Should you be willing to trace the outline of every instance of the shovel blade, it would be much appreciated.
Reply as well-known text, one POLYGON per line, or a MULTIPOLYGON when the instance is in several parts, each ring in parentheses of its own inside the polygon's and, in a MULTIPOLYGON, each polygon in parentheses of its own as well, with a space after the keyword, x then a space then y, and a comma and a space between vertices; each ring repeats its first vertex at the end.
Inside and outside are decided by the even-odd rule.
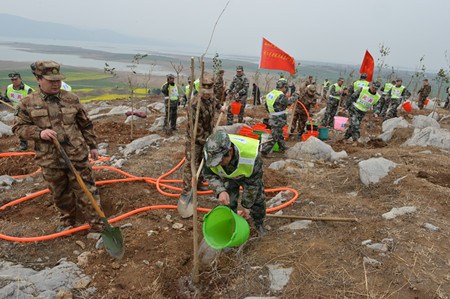
POLYGON ((180 195, 177 206, 177 209, 179 213, 182 218, 188 218, 192 216, 193 216, 193 196, 192 189, 188 196, 186 196, 180 195))
POLYGON ((124 253, 123 238, 119 227, 110 227, 101 232, 104 247, 109 255, 115 258, 120 259, 123 257, 124 253))

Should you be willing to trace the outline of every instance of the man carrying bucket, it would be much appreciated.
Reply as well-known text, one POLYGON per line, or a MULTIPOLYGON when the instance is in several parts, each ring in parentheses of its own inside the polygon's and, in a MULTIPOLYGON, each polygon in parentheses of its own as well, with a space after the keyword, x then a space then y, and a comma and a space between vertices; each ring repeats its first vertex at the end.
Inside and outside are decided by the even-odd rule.
POLYGON ((287 82, 279 80, 276 84, 276 89, 271 91, 266 97, 266 102, 269 113, 269 124, 271 128, 272 140, 265 144, 261 152, 263 157, 267 157, 274 145, 278 142, 280 152, 284 152, 287 148, 285 140, 283 128, 287 123, 287 110, 290 105, 298 99, 299 95, 296 93, 290 97, 286 97, 286 93, 288 88, 287 82))
POLYGON ((401 103, 403 99, 410 96, 410 92, 406 89, 406 87, 402 85, 402 79, 398 78, 396 81, 396 85, 388 92, 386 96, 389 100, 391 102, 391 106, 387 114, 386 119, 391 119, 389 118, 397 117, 397 109, 398 107, 401 103))
MULTIPOLYGON (((297 132, 300 138, 305 128, 306 121, 308 120, 307 111, 309 112, 311 107, 316 101, 316 99, 320 99, 320 95, 316 94, 316 84, 312 84, 307 87, 306 93, 300 96, 300 102, 304 105, 297 104, 296 108, 294 112, 293 121, 290 134, 293 134, 298 127, 297 132)), ((308 131, 311 128, 307 128, 308 131)))
POLYGON ((334 125, 334 116, 336 115, 339 105, 339 103, 344 92, 344 88, 343 84, 345 80, 341 77, 342 78, 339 78, 337 83, 333 84, 330 88, 330 93, 326 109, 326 111, 323 118, 321 122, 321 126, 325 127, 328 126, 333 127, 334 125))
POLYGON ((258 140, 237 135, 231 135, 221 132, 216 132, 209 136, 204 147, 205 163, 202 170, 203 175, 221 205, 228 205, 230 209, 237 213, 238 200, 239 196, 239 187, 243 188, 241 204, 243 208, 243 217, 247 219, 251 216, 253 220, 259 236, 265 235, 266 231, 263 225, 266 212, 266 198, 264 192, 263 169, 263 163, 258 150, 259 144, 258 140))
MULTIPOLYGON (((343 138, 344 140, 353 137, 353 141, 358 141, 360 137, 360 126, 361 122, 365 115, 379 100, 380 96, 377 92, 381 85, 379 81, 371 82, 369 87, 364 87, 358 90, 352 94, 346 102, 345 106, 348 110, 351 119, 351 123, 346 132, 343 138)), ((375 117, 378 117, 378 114, 375 114, 375 117)))
MULTIPOLYGON (((239 65, 236 69, 236 75, 233 79, 230 85, 229 89, 226 90, 226 94, 233 93, 235 94, 235 102, 239 103, 241 104, 240 111, 238 115, 238 122, 241 123, 243 122, 244 114, 249 86, 249 80, 243 72, 243 67, 239 65)), ((231 104, 228 109, 227 118, 227 125, 233 125, 234 116, 231 111, 231 104)))

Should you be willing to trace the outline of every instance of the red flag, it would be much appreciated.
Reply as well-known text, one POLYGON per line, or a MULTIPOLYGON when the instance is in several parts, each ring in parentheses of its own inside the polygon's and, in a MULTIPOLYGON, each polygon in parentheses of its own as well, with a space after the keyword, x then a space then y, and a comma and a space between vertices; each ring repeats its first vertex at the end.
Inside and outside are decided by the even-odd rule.
POLYGON ((371 54, 370 54, 367 49, 360 69, 360 73, 364 73, 368 74, 368 76, 367 81, 371 82, 373 78, 374 62, 374 60, 371 54))
POLYGON ((280 70, 288 71, 292 75, 295 71, 295 62, 294 58, 290 56, 279 48, 270 42, 263 38, 262 50, 260 64, 260 68, 280 70))

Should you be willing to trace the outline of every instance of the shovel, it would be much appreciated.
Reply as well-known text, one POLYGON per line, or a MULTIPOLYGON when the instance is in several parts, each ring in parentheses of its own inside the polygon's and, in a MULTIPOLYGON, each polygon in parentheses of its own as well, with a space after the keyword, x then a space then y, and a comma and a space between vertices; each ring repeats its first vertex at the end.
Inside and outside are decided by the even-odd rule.
POLYGON ((104 223, 106 227, 101 233, 102 238, 104 246, 108 254, 113 257, 119 259, 123 258, 124 251, 123 242, 123 238, 119 227, 112 227, 109 223, 104 214, 91 194, 87 188, 84 182, 76 170, 68 157, 66 153, 57 140, 52 140, 58 149, 62 156, 65 162, 75 176, 77 181, 82 188, 97 212, 101 219, 104 223))

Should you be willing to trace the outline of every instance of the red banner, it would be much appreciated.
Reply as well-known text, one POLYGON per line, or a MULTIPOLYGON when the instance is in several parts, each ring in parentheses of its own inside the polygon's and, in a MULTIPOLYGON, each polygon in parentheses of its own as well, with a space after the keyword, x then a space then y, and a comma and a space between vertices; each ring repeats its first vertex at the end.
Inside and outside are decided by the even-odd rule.
POLYGON ((270 42, 263 38, 262 49, 260 64, 260 68, 269 69, 282 70, 287 71, 292 75, 295 71, 295 62, 294 58, 290 56, 279 48, 270 42))
POLYGON ((372 82, 373 78, 374 62, 374 60, 371 54, 370 54, 367 49, 360 69, 360 73, 366 73, 368 76, 367 81, 372 82))

